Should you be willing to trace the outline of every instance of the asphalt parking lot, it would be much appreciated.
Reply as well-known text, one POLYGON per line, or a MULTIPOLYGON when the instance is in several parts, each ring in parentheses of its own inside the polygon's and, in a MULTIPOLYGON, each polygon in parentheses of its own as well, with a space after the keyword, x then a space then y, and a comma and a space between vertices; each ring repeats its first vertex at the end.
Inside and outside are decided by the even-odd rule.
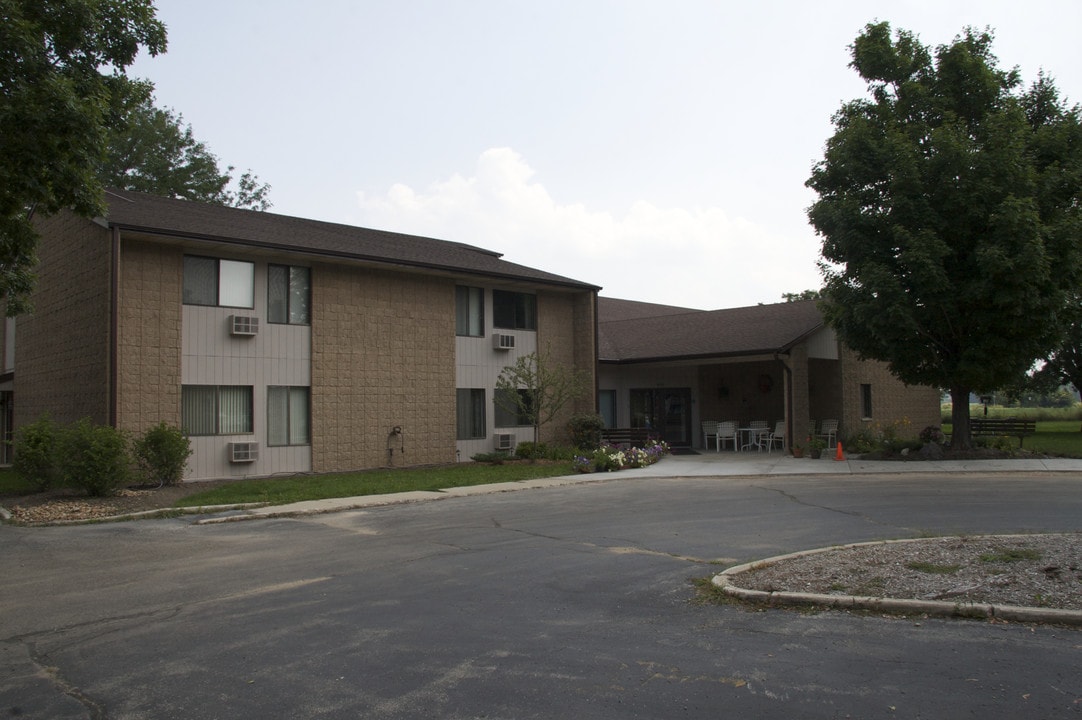
POLYGON ((923 535, 1082 531, 1082 474, 1066 470, 971 472, 846 472, 697 474, 705 461, 670 458, 657 465, 652 475, 619 473, 599 481, 248 522, 199 524, 192 518, 53 528, 0 527, 0 627, 0 712, 13 716, 51 718, 413 718, 618 718, 719 717, 804 718, 1077 717, 1082 707, 1082 633, 1052 626, 826 612, 812 613, 699 604, 692 581, 746 560, 832 544, 923 535))

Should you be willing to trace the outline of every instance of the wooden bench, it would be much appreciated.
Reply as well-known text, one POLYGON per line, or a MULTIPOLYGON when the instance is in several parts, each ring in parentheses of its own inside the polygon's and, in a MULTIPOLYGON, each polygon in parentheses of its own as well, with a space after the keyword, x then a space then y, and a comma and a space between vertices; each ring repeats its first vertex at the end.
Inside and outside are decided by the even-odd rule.
POLYGON ((649 430, 645 428, 610 428, 601 430, 601 441, 616 446, 626 445, 632 447, 644 447, 651 434, 649 430))
POLYGON ((971 418, 970 423, 971 436, 999 436, 1018 437, 1021 448, 1025 437, 1035 433, 1036 421, 1032 420, 1009 418, 1003 419, 971 418))

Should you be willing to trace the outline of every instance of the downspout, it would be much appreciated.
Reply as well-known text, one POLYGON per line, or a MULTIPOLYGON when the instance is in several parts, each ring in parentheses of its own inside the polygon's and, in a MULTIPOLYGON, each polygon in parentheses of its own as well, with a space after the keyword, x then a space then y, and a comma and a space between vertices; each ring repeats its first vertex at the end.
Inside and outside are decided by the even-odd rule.
POLYGON ((592 291, 593 311, 593 360, 594 364, 593 383, 593 399, 592 403, 595 415, 600 413, 599 402, 599 376, 600 372, 599 351, 599 342, 598 291, 592 291))
POLYGON ((109 356, 108 424, 115 428, 118 420, 118 338, 119 316, 119 277, 120 255, 120 230, 115 225, 112 229, 110 286, 110 317, 109 348, 108 352, 109 356))

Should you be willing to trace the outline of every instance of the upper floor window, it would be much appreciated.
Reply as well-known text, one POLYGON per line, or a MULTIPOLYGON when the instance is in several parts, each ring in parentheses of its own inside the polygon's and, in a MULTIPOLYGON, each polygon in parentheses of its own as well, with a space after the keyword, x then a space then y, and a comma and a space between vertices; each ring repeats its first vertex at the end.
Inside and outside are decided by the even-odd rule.
POLYGON ((310 269, 306 267, 288 266, 270 264, 268 268, 268 322, 273 323, 306 325, 310 323, 310 304, 311 292, 310 269))
POLYGON ((456 334, 460 336, 480 337, 484 335, 484 292, 482 288, 462 286, 456 286, 456 334))
POLYGON ((506 329, 537 330, 537 313, 536 296, 531 294, 498 290, 493 290, 493 303, 494 327, 506 329))
POLYGON ((183 271, 183 303, 193 305, 254 308, 254 263, 196 256, 185 256, 183 271))

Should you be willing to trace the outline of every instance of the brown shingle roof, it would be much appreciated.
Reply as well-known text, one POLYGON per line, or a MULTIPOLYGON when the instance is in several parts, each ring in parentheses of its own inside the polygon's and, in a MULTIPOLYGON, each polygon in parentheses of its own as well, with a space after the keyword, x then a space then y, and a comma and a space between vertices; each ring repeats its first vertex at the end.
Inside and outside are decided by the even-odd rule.
POLYGON ((217 241, 234 244, 321 255, 331 258, 347 259, 439 270, 586 289, 597 290, 597 286, 502 260, 499 253, 461 243, 261 212, 185 200, 164 198, 130 191, 108 190, 107 195, 109 225, 128 230, 217 241))
POLYGON ((639 301, 598 297, 598 313, 600 317, 607 321, 652 317, 703 311, 690 308, 657 304, 639 301))
POLYGON ((796 343, 824 325, 815 301, 791 302, 712 311, 683 310, 663 305, 654 313, 644 307, 636 317, 632 306, 599 298, 599 359, 604 362, 622 363, 667 360, 768 354, 786 351, 796 343))

